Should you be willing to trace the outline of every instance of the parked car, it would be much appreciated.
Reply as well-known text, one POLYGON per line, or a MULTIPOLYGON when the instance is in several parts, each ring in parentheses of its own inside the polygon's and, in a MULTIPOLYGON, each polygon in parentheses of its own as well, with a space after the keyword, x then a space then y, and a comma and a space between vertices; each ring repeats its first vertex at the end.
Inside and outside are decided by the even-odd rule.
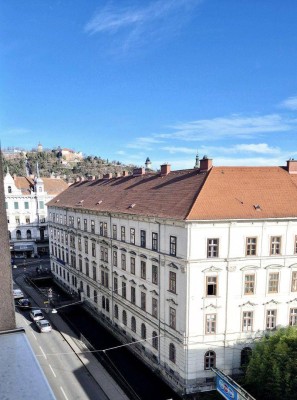
POLYGON ((21 289, 17 288, 14 288, 13 291, 13 296, 15 300, 19 299, 24 298, 24 294, 21 289))
POLYGON ((31 302, 26 298, 22 298, 17 301, 17 305, 19 308, 26 309, 30 309, 31 307, 31 302))
POLYGON ((41 310, 39 309, 34 309, 36 310, 31 310, 30 314, 30 318, 31 317, 33 321, 38 321, 44 319, 44 316, 41 310))
POLYGON ((45 319, 43 319, 36 321, 36 324, 41 333, 46 332, 50 332, 52 329, 52 327, 49 321, 45 319))

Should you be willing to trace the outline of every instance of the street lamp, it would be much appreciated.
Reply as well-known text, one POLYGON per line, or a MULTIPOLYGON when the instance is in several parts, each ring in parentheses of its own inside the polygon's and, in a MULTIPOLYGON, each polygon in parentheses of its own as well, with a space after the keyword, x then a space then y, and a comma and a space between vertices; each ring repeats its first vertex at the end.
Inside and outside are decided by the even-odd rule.
POLYGON ((68 304, 55 308, 54 307, 51 311, 52 314, 54 314, 58 313, 57 309, 58 310, 62 308, 63 308, 77 304, 79 304, 83 303, 83 300, 81 300, 73 303, 68 304))

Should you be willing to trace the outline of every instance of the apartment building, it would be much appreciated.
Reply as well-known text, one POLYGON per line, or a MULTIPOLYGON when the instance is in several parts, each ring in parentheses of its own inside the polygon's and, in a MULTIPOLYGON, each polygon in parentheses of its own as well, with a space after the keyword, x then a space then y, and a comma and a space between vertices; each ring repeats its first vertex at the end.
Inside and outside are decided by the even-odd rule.
POLYGON ((4 177, 4 186, 5 202, 9 235, 11 255, 15 257, 29 258, 35 255, 48 253, 48 239, 47 202, 53 198, 68 187, 68 184, 60 178, 41 178, 37 176, 24 177, 12 176, 8 171, 4 177))
POLYGON ((210 367, 216 367, 230 375, 238 374, 254 344, 265 332, 286 325, 297 325, 297 161, 289 160, 285 167, 217 167, 206 156, 191 170, 170 171, 170 165, 162 165, 160 172, 146 172, 144 168, 135 169, 133 174, 113 178, 107 174, 103 179, 76 182, 48 203, 49 217, 51 268, 56 280, 62 287, 82 294, 86 304, 95 316, 125 343, 132 343, 129 347, 179 393, 194 393, 214 388, 214 374, 210 367))

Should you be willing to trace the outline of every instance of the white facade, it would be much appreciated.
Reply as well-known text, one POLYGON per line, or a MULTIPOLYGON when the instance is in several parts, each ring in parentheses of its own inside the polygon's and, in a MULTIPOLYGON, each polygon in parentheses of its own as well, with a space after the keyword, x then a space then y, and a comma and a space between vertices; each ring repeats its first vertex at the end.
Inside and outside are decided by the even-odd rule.
POLYGON ((181 221, 93 211, 81 209, 51 207, 49 211, 51 264, 52 272, 61 285, 71 291, 82 291, 86 303, 106 325, 124 342, 138 342, 133 345, 133 349, 151 367, 159 370, 164 379, 181 394, 213 389, 213 373, 209 367, 215 366, 228 374, 239 374, 244 348, 252 348, 254 341, 266 331, 280 325, 297 324, 297 250, 296 246, 297 220, 291 219, 232 221, 181 221), (142 231, 146 234, 146 243, 141 243, 142 231))

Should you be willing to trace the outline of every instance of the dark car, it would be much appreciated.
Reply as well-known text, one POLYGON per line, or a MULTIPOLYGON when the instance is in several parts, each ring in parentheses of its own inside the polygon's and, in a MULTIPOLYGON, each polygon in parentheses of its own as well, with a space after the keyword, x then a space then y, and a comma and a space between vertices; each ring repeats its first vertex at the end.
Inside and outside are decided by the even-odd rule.
POLYGON ((24 299, 19 299, 17 302, 17 306, 23 309, 30 309, 31 307, 31 302, 26 298, 22 298, 24 299))

